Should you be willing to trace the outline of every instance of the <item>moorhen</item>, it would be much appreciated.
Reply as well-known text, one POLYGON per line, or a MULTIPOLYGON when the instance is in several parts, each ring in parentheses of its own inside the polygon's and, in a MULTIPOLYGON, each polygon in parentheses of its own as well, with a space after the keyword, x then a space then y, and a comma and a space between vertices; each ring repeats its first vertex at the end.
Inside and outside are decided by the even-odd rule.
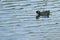
POLYGON ((49 17, 50 13, 50 11, 48 10, 40 12, 39 10, 35 12, 37 13, 36 19, 39 19, 40 16, 45 16, 49 17))

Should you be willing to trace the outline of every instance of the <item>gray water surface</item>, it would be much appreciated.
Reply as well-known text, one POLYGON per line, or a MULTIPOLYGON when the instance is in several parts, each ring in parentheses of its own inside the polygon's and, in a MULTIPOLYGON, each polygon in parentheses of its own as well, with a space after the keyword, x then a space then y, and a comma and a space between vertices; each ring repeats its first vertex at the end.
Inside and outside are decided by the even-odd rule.
POLYGON ((0 40, 60 40, 60 0, 0 0, 0 40), (35 14, 36 10, 40 10, 41 11, 46 10, 50 10, 51 14, 50 12, 50 17, 48 18, 44 18, 42 17, 38 20, 36 20, 35 16, 36 18, 36 12, 35 14))

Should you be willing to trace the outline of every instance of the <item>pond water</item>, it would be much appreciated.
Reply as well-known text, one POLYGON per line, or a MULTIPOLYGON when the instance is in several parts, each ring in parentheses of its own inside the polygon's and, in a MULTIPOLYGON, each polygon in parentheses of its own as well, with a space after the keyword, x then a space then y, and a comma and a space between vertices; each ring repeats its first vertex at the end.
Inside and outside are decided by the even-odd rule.
POLYGON ((60 40, 60 0, 0 0, 0 40, 60 40), (47 18, 42 17, 37 20, 36 20, 35 16, 36 18, 36 10, 40 10, 41 11, 46 10, 50 10, 50 16, 51 17, 47 18))

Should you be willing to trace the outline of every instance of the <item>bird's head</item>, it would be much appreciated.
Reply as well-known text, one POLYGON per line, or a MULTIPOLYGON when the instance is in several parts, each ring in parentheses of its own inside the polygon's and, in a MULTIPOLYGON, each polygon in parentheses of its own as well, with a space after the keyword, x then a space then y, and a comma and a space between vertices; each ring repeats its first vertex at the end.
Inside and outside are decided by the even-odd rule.
POLYGON ((35 12, 38 14, 42 13, 38 10, 38 11, 35 12))

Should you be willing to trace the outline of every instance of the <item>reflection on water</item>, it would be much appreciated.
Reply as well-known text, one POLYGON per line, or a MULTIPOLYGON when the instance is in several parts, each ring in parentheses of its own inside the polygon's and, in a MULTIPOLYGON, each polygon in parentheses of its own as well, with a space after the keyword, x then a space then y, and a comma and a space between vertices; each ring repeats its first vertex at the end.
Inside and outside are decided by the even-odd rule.
POLYGON ((60 0, 0 0, 0 40, 60 40, 60 30, 59 32, 60 28, 60 0), (36 17, 36 12, 35 14, 36 10, 40 10, 41 11, 46 10, 50 10, 51 11, 50 16, 49 18, 40 17, 39 21, 38 19, 37 21, 35 17, 36 17))

